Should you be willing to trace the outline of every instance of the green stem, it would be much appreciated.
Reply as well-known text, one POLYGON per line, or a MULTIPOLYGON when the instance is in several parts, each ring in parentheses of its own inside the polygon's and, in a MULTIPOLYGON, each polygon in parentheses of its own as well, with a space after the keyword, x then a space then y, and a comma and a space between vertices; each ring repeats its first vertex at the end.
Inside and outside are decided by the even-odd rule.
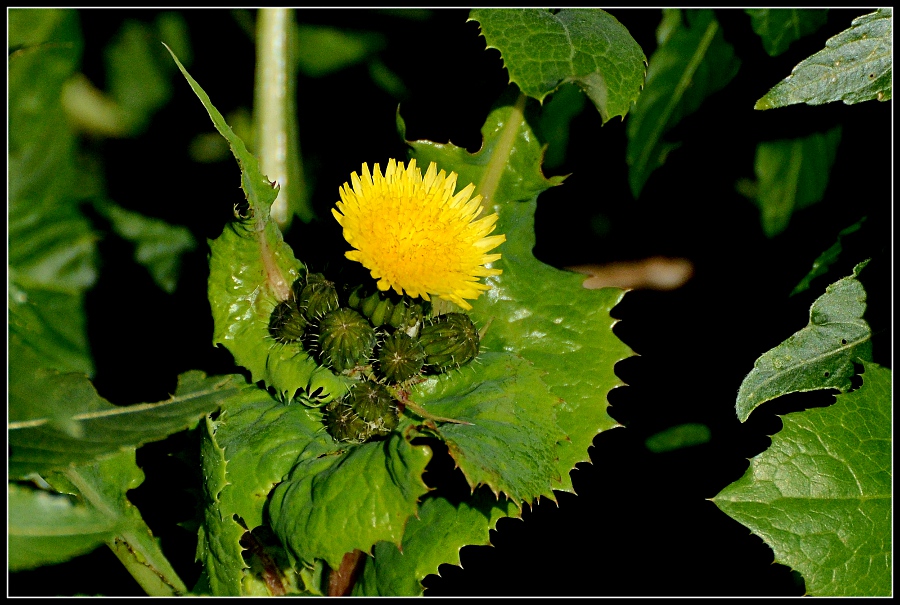
POLYGON ((496 145, 491 154, 490 161, 475 192, 483 196, 485 207, 489 205, 500 183, 501 178, 506 168, 517 134, 525 121, 524 110, 527 97, 520 92, 496 145))
POLYGON ((271 209, 271 215, 282 230, 289 226, 295 213, 306 223, 313 219, 313 213, 302 169, 296 113, 296 69, 292 51, 293 10, 283 8, 263 8, 258 11, 256 40, 257 50, 257 61, 255 81, 254 118, 256 129, 257 155, 262 173, 280 186, 280 192, 271 209))

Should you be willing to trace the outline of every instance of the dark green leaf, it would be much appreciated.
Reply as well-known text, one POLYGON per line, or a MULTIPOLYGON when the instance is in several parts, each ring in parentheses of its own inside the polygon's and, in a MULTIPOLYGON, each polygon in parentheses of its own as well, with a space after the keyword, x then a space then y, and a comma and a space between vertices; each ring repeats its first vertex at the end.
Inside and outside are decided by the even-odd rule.
POLYGON ((347 32, 330 27, 307 25, 299 25, 296 29, 296 39, 297 51, 295 55, 299 69, 305 74, 312 77, 320 77, 360 62, 367 61, 385 46, 384 38, 380 34, 365 32, 347 32))
POLYGON ((647 449, 655 453, 661 453, 707 443, 711 436, 710 430, 705 424, 687 423, 670 428, 655 434, 648 438, 645 442, 647 449))
POLYGON ((241 376, 223 376, 207 378, 200 372, 193 371, 180 376, 179 395, 162 402, 119 407, 111 404, 99 396, 85 376, 73 373, 63 374, 53 370, 36 369, 17 377, 11 386, 9 416, 9 472, 12 477, 23 477, 32 472, 40 472, 88 463, 150 441, 158 440, 192 425, 203 415, 215 409, 220 401, 246 386, 241 376))
POLYGON ((30 488, 9 483, 8 500, 8 533, 9 571, 17 571, 66 561, 73 557, 92 551, 114 535, 115 521, 94 509, 84 505, 67 496, 30 488))
POLYGON ((841 129, 840 125, 825 133, 817 133, 805 138, 760 143, 756 150, 755 171, 758 181, 756 202, 761 211, 761 222, 767 237, 774 237, 786 228, 793 212, 820 201, 824 195, 841 136, 841 129))
POLYGON ((499 49, 512 83, 516 83, 523 93, 540 101, 564 83, 573 82, 585 92, 597 108, 604 123, 616 115, 624 117, 640 94, 644 79, 646 59, 640 47, 625 28, 611 14, 599 9, 564 9, 554 13, 543 9, 472 9, 469 19, 477 21, 487 42, 487 48, 499 49))
POLYGON ((490 545, 489 530, 494 529, 499 518, 518 515, 518 509, 512 501, 504 499, 498 500, 483 489, 477 491, 471 500, 454 504, 443 498, 426 498, 419 509, 418 518, 410 518, 403 536, 402 551, 390 542, 379 542, 375 547, 372 557, 367 558, 363 573, 354 588, 353 595, 358 596, 421 596, 424 590, 420 580, 431 574, 437 574, 440 564, 460 565, 459 551, 465 545, 490 545))
POLYGON ((541 496, 555 499, 552 488, 557 486, 569 469, 559 470, 556 444, 567 436, 555 426, 554 408, 560 400, 551 394, 533 365, 512 354, 496 352, 479 355, 478 363, 462 368, 460 372, 430 378, 413 389, 410 398, 425 407, 429 413, 470 424, 441 423, 437 430, 473 490, 480 485, 487 485, 496 495, 501 492, 518 505, 532 502, 541 496))
POLYGON ((816 596, 890 596, 892 589, 891 505, 892 501, 891 370, 864 361, 863 387, 849 393, 838 395, 833 405, 785 415, 783 429, 773 437, 770 448, 753 459, 745 476, 724 489, 712 500, 721 510, 759 535, 775 551, 775 561, 792 567, 803 575, 808 594, 816 596))
POLYGON ((819 29, 827 20, 827 9, 745 9, 751 18, 753 30, 761 37, 766 52, 771 56, 776 56, 787 50, 791 43, 819 29))
POLYGON ((272 494, 268 509, 272 527, 295 561, 295 567, 312 565, 316 558, 324 559, 333 569, 339 567, 344 554, 356 549, 368 552, 381 540, 400 545, 407 520, 417 512, 419 499, 428 490, 421 477, 432 451, 426 446, 414 446, 403 436, 394 431, 386 440, 347 447, 345 451, 326 455, 300 462, 287 480, 276 487, 272 494))
POLYGON ((725 41, 720 27, 712 10, 692 10, 664 9, 664 17, 658 32, 660 45, 650 58, 645 88, 632 112, 627 125, 628 142, 626 160, 629 166, 629 181, 633 195, 637 198, 651 173, 665 162, 667 155, 679 144, 664 140, 664 135, 685 117, 695 112, 708 97, 725 86, 737 73, 740 63, 731 45, 725 41), (681 18, 674 17, 680 12, 681 18))
POLYGON ((788 393, 835 388, 845 393, 851 386, 851 379, 855 374, 854 362, 871 359, 871 331, 863 316, 866 306, 866 294, 862 284, 856 279, 868 260, 856 266, 852 275, 833 283, 810 307, 810 324, 757 359, 752 370, 741 383, 735 407, 738 417, 743 423, 752 411, 762 403, 788 393))
POLYGON ((827 40, 826 47, 795 66, 790 75, 776 85, 763 97, 756 102, 754 109, 765 110, 800 103, 815 105, 841 100, 848 105, 874 99, 885 102, 891 98, 892 65, 892 8, 880 8, 876 12, 855 18, 849 29, 827 40))
POLYGON ((544 168, 556 168, 565 160, 571 122, 583 110, 585 103, 585 97, 580 92, 575 85, 562 85, 544 106, 541 114, 539 130, 547 146, 544 162, 544 168))
POLYGON ((791 293, 792 296, 808 289, 812 280, 826 274, 831 266, 835 263, 843 250, 842 243, 842 238, 860 230, 866 218, 865 216, 858 221, 839 232, 838 237, 836 242, 819 256, 813 263, 811 270, 798 284, 791 293))

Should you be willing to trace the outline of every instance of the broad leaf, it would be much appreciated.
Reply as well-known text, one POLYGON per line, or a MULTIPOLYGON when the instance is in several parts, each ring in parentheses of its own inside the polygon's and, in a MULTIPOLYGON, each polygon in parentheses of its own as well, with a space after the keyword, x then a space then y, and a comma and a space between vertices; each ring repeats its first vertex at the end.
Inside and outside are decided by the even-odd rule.
POLYGON ((737 73, 740 63, 731 45, 725 41, 720 27, 711 9, 691 10, 666 9, 658 32, 659 46, 650 58, 645 88, 630 116, 627 127, 628 143, 625 157, 629 167, 629 181, 632 193, 637 199, 651 173, 665 162, 668 155, 679 144, 664 140, 664 135, 687 116, 695 112, 708 97, 725 86, 737 73))
POLYGON ((555 424, 554 406, 560 401, 551 394, 533 365, 510 353, 498 352, 479 355, 478 363, 463 369, 459 372, 430 378, 413 389, 410 398, 425 407, 429 413, 446 418, 451 418, 468 424, 443 423, 436 429, 473 490, 480 485, 486 485, 497 495, 501 492, 518 505, 532 502, 541 496, 555 499, 552 488, 561 483, 563 471, 558 468, 556 443, 567 437, 555 424))
POLYGON ((855 374, 854 362, 872 359, 871 331, 863 316, 866 306, 866 292, 857 277, 868 260, 855 267, 853 274, 834 283, 810 307, 810 324, 757 359, 752 370, 744 379, 740 387, 735 405, 738 418, 743 423, 755 408, 767 401, 789 393, 834 388, 844 392, 851 388, 851 379, 855 374))
POLYGON ((839 126, 825 133, 818 133, 802 138, 760 143, 756 149, 755 172, 758 180, 756 202, 761 211, 761 222, 767 237, 774 237, 786 228, 793 212, 820 201, 824 196, 841 135, 839 126))
POLYGON ((385 440, 347 447, 345 451, 332 453, 300 462, 287 480, 276 487, 271 496, 268 509, 272 527, 295 561, 295 567, 302 565, 311 566, 316 558, 323 559, 334 569, 339 567, 344 554, 357 548, 368 553, 379 540, 400 544, 407 520, 418 511, 418 499, 429 490, 421 478, 432 451, 426 446, 414 446, 401 434, 394 432, 385 440))
POLYGON ((30 473, 64 468, 68 466, 86 464, 147 442, 158 440, 195 424, 200 417, 216 408, 222 400, 245 386, 241 376, 230 376, 206 378, 201 372, 193 371, 182 375, 178 394, 163 402, 126 406, 115 406, 100 397, 85 376, 73 373, 63 374, 53 370, 36 369, 29 373, 20 373, 11 384, 9 418, 9 472, 12 477, 23 477, 30 473))
POLYGON ((791 293, 792 296, 808 289, 812 280, 826 274, 831 266, 835 263, 843 250, 842 241, 843 237, 859 231, 867 217, 864 216, 858 221, 839 232, 836 242, 816 258, 809 273, 798 283, 791 293))
POLYGON ((864 361, 863 387, 849 393, 838 395, 833 405, 790 414, 783 417, 784 428, 773 437, 770 448, 751 460, 750 468, 743 477, 720 492, 713 501, 721 510, 759 535, 775 551, 775 561, 791 567, 803 574, 808 594, 818 596, 890 596, 892 587, 892 509, 891 370, 864 361))
POLYGON ((827 9, 745 9, 751 18, 753 30, 759 35, 766 51, 771 56, 777 56, 787 50, 791 43, 819 29, 827 20, 827 9))
POLYGON ((473 9, 468 20, 478 21, 488 47, 499 49, 512 82, 518 85, 523 93, 542 102, 547 95, 557 90, 562 83, 573 82, 579 86, 596 106, 604 123, 616 115, 624 117, 640 94, 644 79, 646 59, 640 47, 625 28, 611 14, 599 9, 564 9, 555 12, 543 9, 473 9))
POLYGON ((517 508, 513 502, 503 499, 499 500, 481 488, 472 499, 454 504, 444 498, 426 498, 419 509, 418 518, 409 519, 400 549, 390 542, 380 542, 375 546, 372 557, 367 558, 363 572, 354 588, 354 596, 422 596, 424 589, 420 581, 430 574, 437 574, 441 564, 460 565, 460 549, 467 545, 490 545, 489 531, 495 528, 499 519, 508 516, 517 516, 517 508))
POLYGON ((250 370, 253 381, 263 380, 287 399, 291 399, 299 389, 303 394, 316 393, 319 401, 326 402, 347 392, 350 381, 315 363, 298 343, 279 344, 270 336, 268 327, 271 314, 277 304, 289 297, 292 284, 305 272, 305 268, 285 243, 277 225, 270 217, 270 210, 279 190, 260 172, 257 160, 230 128, 204 92, 173 55, 177 64, 209 114, 216 128, 229 143, 241 169, 242 185, 249 208, 249 217, 239 219, 227 225, 221 235, 210 243, 210 271, 208 293, 214 321, 213 344, 222 344, 232 353, 237 364, 250 370))
POLYGON ((10 571, 17 571, 66 561, 75 556, 90 552, 113 536, 116 521, 67 496, 21 486, 14 484, 8 484, 8 547, 10 571))
POLYGON ((876 12, 855 18, 850 28, 828 40, 825 48, 796 65, 790 75, 776 85, 763 97, 756 102, 754 109, 765 110, 800 103, 815 105, 841 100, 848 105, 874 99, 885 101, 891 99, 892 63, 892 8, 880 8, 876 12))

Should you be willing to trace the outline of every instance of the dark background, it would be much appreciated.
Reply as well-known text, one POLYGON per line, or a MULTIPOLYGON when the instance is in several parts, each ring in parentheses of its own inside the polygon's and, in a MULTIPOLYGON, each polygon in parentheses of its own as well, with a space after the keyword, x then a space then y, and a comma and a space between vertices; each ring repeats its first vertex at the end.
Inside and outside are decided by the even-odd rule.
MULTIPOLYGON (((572 122, 566 163, 547 174, 571 174, 564 184, 539 196, 535 256, 554 266, 641 259, 658 255, 689 258, 696 268, 693 279, 676 292, 632 291, 614 311, 617 335, 639 355, 620 362, 615 371, 627 385, 610 392, 611 415, 624 426, 599 435, 589 453, 592 461, 572 473, 577 496, 560 493, 557 504, 544 500, 517 520, 503 519, 492 534, 493 548, 467 546, 461 553, 463 568, 446 566, 425 581, 427 595, 801 595, 803 579, 774 561, 771 549, 707 500, 740 476, 782 425, 777 415, 834 402, 831 392, 787 396, 762 406, 742 425, 733 410, 738 387, 758 356, 807 324, 810 303, 862 259, 874 258, 860 276, 870 297, 867 318, 875 333, 875 362, 891 367, 891 103, 800 105, 758 113, 752 104, 865 10, 832 10, 826 25, 776 58, 766 55, 743 10, 718 10, 716 15, 742 63, 736 78, 665 136, 683 143, 650 178, 639 200, 632 199, 627 182, 625 123, 617 118, 604 125, 590 106, 572 122), (764 237, 755 205, 735 191, 735 180, 752 177, 756 143, 823 132, 840 123, 844 130, 824 201, 794 215, 787 230, 771 240, 764 237), (845 238, 845 251, 834 272, 813 282, 810 292, 787 296, 841 230, 866 214, 864 232, 845 238), (649 453, 643 441, 662 430, 689 421, 709 426, 711 442, 662 454, 649 453)), ((155 287, 147 272, 130 261, 134 247, 110 234, 101 241, 101 278, 88 297, 89 330, 99 393, 117 404, 160 400, 174 390, 177 373, 198 368, 214 374, 235 371, 229 353, 211 348, 205 239, 217 236, 241 196, 235 161, 197 165, 187 154, 191 139, 213 129, 203 108, 184 81, 176 77, 174 99, 154 117, 149 131, 135 139, 86 141, 87 148, 102 155, 110 198, 127 208, 189 227, 201 244, 185 261, 177 292, 170 296, 155 287), (121 356, 122 325, 138 343, 121 356)), ((488 51, 465 10, 431 10, 423 21, 370 10, 301 10, 301 22, 386 33, 389 41, 380 58, 409 88, 406 98, 396 99, 375 85, 361 65, 319 79, 300 77, 298 102, 301 145, 308 174, 314 175, 314 206, 322 220, 305 227, 298 220, 285 237, 299 257, 318 270, 343 251, 338 225, 328 215, 339 188, 361 164, 406 158, 393 118, 399 101, 409 140, 428 139, 478 149, 483 119, 509 82, 496 49, 488 51)), ((148 480, 131 495, 189 586, 200 572, 193 560, 196 534, 173 525, 192 516, 190 466, 168 454, 191 444, 189 435, 181 434, 138 450, 148 480)), ((190 71, 222 113, 253 105, 254 46, 228 10, 185 10, 194 56, 190 71)), ((143 594, 107 548, 64 564, 11 575, 10 594, 143 594)), ((82 10, 86 75, 103 87, 102 51, 126 18, 152 22, 158 11, 82 10)), ((661 10, 611 10, 650 58, 661 10)))

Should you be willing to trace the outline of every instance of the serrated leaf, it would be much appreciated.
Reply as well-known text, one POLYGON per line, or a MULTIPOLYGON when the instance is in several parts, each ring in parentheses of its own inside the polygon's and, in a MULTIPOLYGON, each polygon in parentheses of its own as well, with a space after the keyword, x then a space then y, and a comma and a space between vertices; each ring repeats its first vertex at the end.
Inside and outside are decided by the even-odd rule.
POLYGON ((616 115, 624 117, 640 94, 644 80, 646 57, 627 29, 610 14, 600 9, 565 9, 554 12, 542 9, 472 9, 468 20, 478 21, 488 48, 499 49, 512 82, 518 85, 524 94, 541 101, 562 84, 572 82, 578 85, 596 106, 604 123, 616 115))
POLYGON ((441 497, 425 498, 419 509, 418 518, 410 518, 403 536, 402 549, 389 542, 380 542, 375 546, 372 557, 367 558, 363 572, 353 590, 353 596, 421 596, 424 591, 421 580, 430 574, 438 574, 438 567, 443 564, 460 565, 459 551, 466 545, 490 545, 490 533, 500 518, 518 515, 518 508, 512 501, 504 499, 499 500, 482 488, 468 501, 453 503, 441 497))
POLYGON ((559 484, 553 485, 555 490, 572 491, 569 472, 579 462, 588 461, 587 450, 598 433, 619 425, 607 414, 606 394, 621 383, 612 370, 615 364, 632 353, 613 333, 610 312, 625 293, 613 287, 590 291, 582 287, 583 276, 555 269, 538 261, 532 253, 535 244, 534 219, 537 194, 563 181, 558 177, 545 179, 540 169, 541 149, 529 125, 523 119, 524 98, 514 105, 503 105, 493 110, 482 129, 483 147, 473 155, 464 149, 425 141, 412 141, 413 155, 422 167, 435 160, 440 168, 459 173, 458 184, 476 183, 476 192, 487 198, 487 208, 498 213, 496 233, 504 233, 508 239, 498 250, 504 256, 491 266, 504 270, 501 275, 487 279, 493 288, 474 302, 471 315, 479 326, 489 326, 482 344, 485 351, 510 351, 532 362, 553 394, 564 401, 555 407, 557 424, 569 437, 557 447, 559 484), (572 380, 573 368, 579 379, 572 380))
POLYGON ((90 552, 113 536, 115 521, 67 496, 21 486, 14 484, 8 484, 8 533, 9 571, 18 571, 66 561, 73 557, 90 552))
POLYGON ((839 232, 836 242, 816 258, 809 273, 800 281, 791 293, 792 296, 809 289, 810 283, 816 278, 826 274, 831 266, 835 263, 843 250, 842 241, 843 237, 859 231, 867 217, 863 216, 860 220, 839 232))
POLYGON ((816 133, 808 137, 760 143, 756 148, 755 171, 758 182, 756 202, 761 211, 761 222, 767 237, 774 237, 786 228, 793 212, 811 205, 821 200, 824 196, 841 136, 841 129, 840 125, 825 133, 816 133))
POLYGON ((237 364, 250 370, 253 381, 263 380, 287 399, 291 399, 297 391, 314 392, 321 387, 318 399, 324 403, 347 392, 350 380, 334 374, 311 359, 298 343, 279 344, 269 335, 268 327, 271 314, 278 302, 288 299, 292 283, 306 270, 303 264, 295 258, 291 248, 285 244, 280 230, 270 216, 270 210, 279 190, 261 174, 257 160, 230 128, 199 85, 191 77, 173 54, 173 58, 208 112, 216 128, 229 143, 241 169, 242 186, 249 206, 250 217, 229 223, 217 239, 210 241, 210 272, 208 292, 214 323, 213 345, 222 344, 232 353, 237 364))
POLYGON ((23 477, 32 472, 41 472, 89 463, 150 441, 158 440, 192 425, 203 415, 215 409, 221 400, 245 385, 241 376, 230 376, 206 378, 201 372, 194 371, 181 375, 180 394, 162 402, 127 406, 115 406, 99 396, 85 376, 73 373, 63 374, 53 370, 36 369, 29 375, 18 375, 11 386, 8 431, 10 452, 9 471, 11 477, 23 477), (34 399, 40 402, 39 408, 33 404, 34 399))
POLYGON ((746 13, 750 16, 753 29, 760 37, 767 53, 773 57, 783 53, 795 41, 818 30, 827 20, 827 9, 745 9, 746 13))
POLYGON ((695 112, 710 95, 725 87, 737 73, 740 63, 731 45, 726 41, 711 9, 694 10, 664 9, 664 15, 658 34, 660 45, 650 58, 645 87, 632 112, 627 125, 628 143, 626 153, 631 191, 635 198, 639 196, 650 174, 664 163, 668 155, 679 144, 664 140, 664 135, 687 116, 695 112), (681 19, 674 18, 673 13, 681 13, 681 19))
POLYGON ((817 105, 840 100, 847 105, 874 99, 885 101, 891 99, 892 63, 892 8, 880 8, 876 12, 854 18, 850 28, 826 41, 826 47, 795 66, 790 75, 776 85, 764 96, 756 102, 754 109, 765 110, 800 103, 817 105))
POLYGON ((851 378, 855 375, 854 362, 872 359, 871 331, 863 316, 866 306, 866 292, 857 277, 868 260, 854 267, 853 274, 834 283, 810 307, 810 324, 757 359, 752 370, 744 379, 739 390, 735 407, 739 421, 744 422, 755 408, 767 401, 789 393, 834 388, 844 393, 851 388, 851 378))
POLYGON ((557 443, 567 436, 555 426, 555 406, 559 403, 541 379, 541 373, 528 362, 510 353, 502 352, 479 355, 478 362, 453 373, 431 378, 415 386, 409 398, 427 409, 429 413, 469 424, 441 423, 436 430, 448 447, 450 454, 473 490, 480 485, 486 485, 497 495, 501 492, 518 505, 530 503, 541 496, 555 499, 552 488, 563 479, 557 463, 557 443))
POLYGON ((892 585, 891 504, 892 500, 891 370, 864 361, 863 385, 857 390, 837 396, 834 405, 790 414, 783 417, 783 429, 773 437, 770 448, 751 460, 750 468, 743 477, 720 492, 713 501, 721 510, 759 535, 775 551, 775 561, 792 567, 803 575, 808 594, 816 596, 890 596, 892 585))
POLYGON ((121 237, 135 244, 135 260, 149 271, 155 282, 165 291, 171 293, 175 291, 180 270, 180 260, 183 254, 195 248, 196 242, 188 229, 182 226, 169 224, 164 221, 126 210, 117 205, 107 202, 98 202, 95 206, 111 223, 113 230, 121 237))
POLYGON ((414 446, 401 434, 394 432, 385 440, 347 447, 345 451, 302 461, 295 468, 288 479, 276 487, 271 496, 268 509, 272 527, 295 562, 295 567, 312 565, 316 558, 323 559, 334 569, 339 567, 344 554, 357 549, 368 553, 379 540, 400 544, 408 519, 417 513, 418 499, 429 490, 420 477, 432 454, 428 446, 414 446))

